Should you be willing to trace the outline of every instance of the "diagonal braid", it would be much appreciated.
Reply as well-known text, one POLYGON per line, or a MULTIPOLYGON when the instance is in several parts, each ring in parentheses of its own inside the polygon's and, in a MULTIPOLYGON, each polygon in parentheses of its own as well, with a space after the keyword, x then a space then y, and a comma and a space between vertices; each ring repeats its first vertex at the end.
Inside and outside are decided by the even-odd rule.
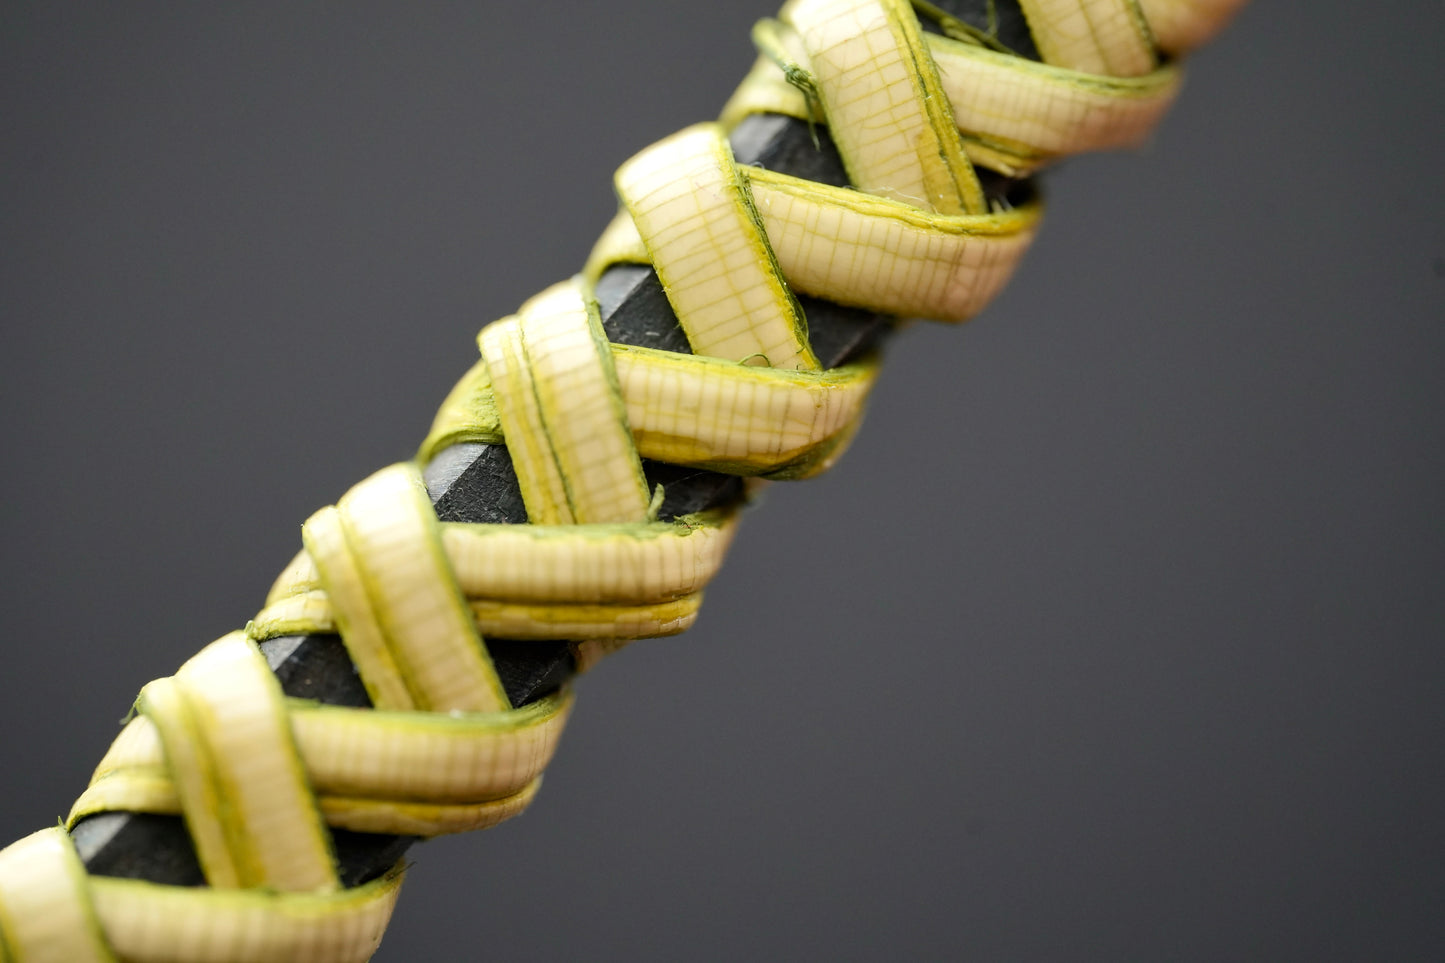
POLYGON ((1179 90, 1176 58, 1217 30, 1240 0, 1018 0, 1037 61, 1004 46, 993 2, 968 5, 972 18, 909 0, 795 0, 753 32, 761 56, 716 123, 693 126, 642 151, 616 173, 622 207, 579 276, 555 285, 479 333, 480 360, 447 397, 415 461, 383 468, 304 524, 304 549, 281 574, 254 621, 203 649, 173 676, 150 683, 63 827, 41 831, 0 851, 0 961, 345 961, 366 959, 379 943, 404 873, 394 852, 357 886, 338 855, 339 832, 424 837, 490 826, 521 811, 534 796, 574 698, 565 678, 632 640, 686 630, 729 544, 746 489, 764 479, 808 478, 829 468, 855 432, 878 367, 865 320, 875 314, 960 321, 974 315, 1004 284, 1032 239, 1041 209, 1022 178, 1060 156, 1134 144, 1150 130, 1179 90), (99 815, 181 815, 206 887, 90 875, 67 829, 99 815), (364 690, 351 699, 318 697, 277 678, 280 642, 339 636, 364 690), (819 158, 834 146, 850 188, 796 173, 821 169, 815 159, 766 165, 742 144, 759 118, 779 118, 810 133, 819 158), (521 504, 511 512, 453 512, 442 504, 460 469, 500 455, 521 504), (598 304, 654 275, 681 335, 628 336, 598 304), (560 669, 520 695, 496 640, 563 640, 560 669), (822 346, 838 317, 859 328, 851 340, 822 346))

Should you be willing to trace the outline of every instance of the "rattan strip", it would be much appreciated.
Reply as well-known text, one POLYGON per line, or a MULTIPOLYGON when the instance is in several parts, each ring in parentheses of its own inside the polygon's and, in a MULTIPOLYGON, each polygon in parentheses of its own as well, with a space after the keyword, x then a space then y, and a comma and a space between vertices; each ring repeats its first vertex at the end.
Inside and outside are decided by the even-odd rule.
POLYGON ((926 36, 906 0, 795 0, 755 32, 763 54, 715 126, 695 127, 639 155, 618 173, 624 212, 603 235, 583 275, 550 289, 479 335, 482 359, 445 401, 417 461, 383 469, 306 523, 305 549, 279 576, 258 617, 147 689, 69 819, 115 810, 183 814, 211 887, 183 888, 86 876, 64 829, 45 830, 0 851, 0 961, 345 961, 366 959, 378 944, 401 882, 401 867, 366 885, 338 891, 327 827, 427 836, 492 825, 526 807, 554 750, 572 700, 570 688, 523 708, 509 706, 482 636, 572 638, 581 670, 631 639, 686 629, 732 537, 736 507, 659 522, 639 464, 641 456, 746 475, 801 478, 827 468, 854 433, 875 372, 874 360, 818 371, 794 291, 886 312, 957 321, 973 315, 1004 282, 1034 234, 1036 207, 987 209, 974 164, 1016 175, 1062 155, 1132 143, 1146 133, 1174 96, 1179 73, 1158 60, 1197 45, 1225 22, 1240 0, 1022 0, 1043 65, 996 52, 982 38, 926 36), (422 464, 460 440, 508 445, 532 525, 439 524, 419 479, 422 464), (779 112, 826 122, 861 193, 735 165, 724 133, 751 112, 779 112), (659 273, 694 350, 690 356, 604 342, 590 287, 610 263, 648 261, 659 273), (256 643, 285 633, 339 631, 376 708, 350 709, 284 698, 256 643))

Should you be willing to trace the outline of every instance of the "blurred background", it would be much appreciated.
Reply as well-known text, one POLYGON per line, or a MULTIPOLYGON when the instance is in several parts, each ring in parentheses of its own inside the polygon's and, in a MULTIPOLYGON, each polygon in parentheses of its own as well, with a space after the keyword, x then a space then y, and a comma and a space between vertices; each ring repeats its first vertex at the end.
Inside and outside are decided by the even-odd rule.
MULTIPOLYGON (((1375 9, 1323 0, 1256 4, 1196 60, 1178 108, 1144 151, 1075 161, 1048 178, 1049 221, 1011 290, 963 329, 917 325, 895 339, 863 433, 829 477, 773 489, 748 520, 694 632, 634 646, 584 679, 568 733, 534 808, 496 830, 423 844, 379 960, 532 959, 1439 959, 1445 956, 1445 676, 1445 408, 1445 247, 1440 4, 1375 9)), ((753 59, 747 31, 768 5, 637 0, 604 4, 48 4, 0 5, 0 437, 0 765, 0 835, 6 842, 63 816, 142 685, 249 618, 298 543, 300 522, 377 467, 411 455, 450 385, 473 363, 477 328, 578 267, 614 208, 611 170, 646 143, 716 112, 753 59)))

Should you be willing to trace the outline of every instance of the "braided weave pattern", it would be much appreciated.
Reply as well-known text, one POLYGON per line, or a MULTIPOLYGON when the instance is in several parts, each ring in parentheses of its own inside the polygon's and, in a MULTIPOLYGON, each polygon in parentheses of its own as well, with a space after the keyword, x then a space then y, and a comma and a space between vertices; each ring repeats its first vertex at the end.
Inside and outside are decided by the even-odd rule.
POLYGON ((337 873, 331 830, 428 836, 488 827, 523 810, 535 793, 573 701, 570 686, 523 707, 511 706, 485 639, 570 639, 579 671, 633 639, 675 634, 688 628, 734 534, 737 504, 659 521, 662 487, 650 492, 641 459, 762 479, 806 478, 828 469, 856 430, 877 366, 873 356, 827 370, 813 351, 799 294, 888 314, 958 322, 975 314, 1003 285, 1033 238, 1040 208, 989 199, 977 169, 1019 178, 1066 154, 1125 146, 1145 137, 1179 90, 1175 58, 1217 31, 1241 0, 1020 0, 1042 63, 1003 51, 992 35, 910 0, 795 0, 754 31, 760 57, 715 124, 693 126, 642 151, 616 173, 622 207, 579 276, 555 285, 479 333, 480 360, 447 397, 415 461, 384 468, 305 522, 303 551, 282 571, 257 617, 146 688, 67 822, 114 811, 183 815, 208 885, 194 889, 87 875, 64 828, 43 830, 0 851, 0 961, 346 961, 367 959, 379 943, 403 876, 401 865, 373 882, 345 889, 337 873), (460 442, 507 446, 530 524, 440 523, 421 474, 434 456, 460 442), (727 133, 752 113, 782 114, 827 125, 856 191, 736 163, 727 133), (693 351, 690 355, 608 342, 593 293, 599 277, 617 264, 648 264, 657 274, 693 351), (374 708, 347 708, 287 698, 257 644, 283 635, 339 633, 374 708))

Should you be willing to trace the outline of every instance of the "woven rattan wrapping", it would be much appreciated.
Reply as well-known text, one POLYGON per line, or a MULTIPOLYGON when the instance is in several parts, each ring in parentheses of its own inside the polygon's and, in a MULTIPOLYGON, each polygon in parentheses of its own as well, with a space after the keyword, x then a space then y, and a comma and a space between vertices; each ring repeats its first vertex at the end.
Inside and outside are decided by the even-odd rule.
POLYGON ((401 867, 357 888, 342 888, 336 870, 331 830, 427 836, 491 826, 530 802, 567 718, 571 689, 513 708, 485 639, 569 639, 581 671, 631 639, 675 634, 688 628, 731 540, 738 504, 659 521, 663 492, 649 489, 641 459, 758 478, 804 478, 824 471, 855 431, 876 371, 873 357, 826 370, 813 351, 799 294, 898 316, 961 322, 979 310, 1005 282, 1033 237, 1039 209, 988 199, 978 169, 1018 178, 1064 155, 1133 144, 1149 131, 1179 89, 1177 58, 1223 24, 1237 0, 1021 0, 1041 62, 1011 54, 985 31, 908 0, 796 0, 754 32, 761 56, 716 123, 694 126, 643 150, 616 174, 622 208, 581 275, 551 287, 479 333, 480 360, 446 400, 416 460, 380 470, 305 523, 304 544, 250 624, 205 648, 171 677, 150 683, 68 819, 115 811, 183 815, 209 886, 192 889, 86 875, 64 828, 45 829, 0 852, 0 960, 345 961, 367 959, 379 943, 402 879, 401 867), (528 525, 439 523, 422 478, 426 463, 456 442, 506 445, 526 507, 528 525), (827 126, 855 190, 735 163, 727 132, 753 113, 785 114, 827 126), (608 268, 629 262, 654 268, 693 351, 688 355, 607 342, 593 288, 608 268), (282 635, 339 632, 374 708, 348 708, 286 698, 257 644, 282 635))

